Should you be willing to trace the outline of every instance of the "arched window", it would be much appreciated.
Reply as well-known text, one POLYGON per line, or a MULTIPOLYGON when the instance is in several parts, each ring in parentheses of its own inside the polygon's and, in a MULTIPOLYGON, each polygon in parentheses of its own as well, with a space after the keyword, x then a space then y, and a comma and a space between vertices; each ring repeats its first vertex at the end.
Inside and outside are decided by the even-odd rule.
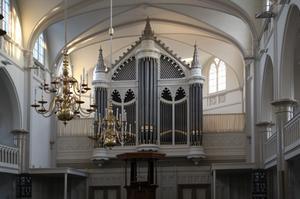
POLYGON ((214 63, 210 66, 209 75, 209 93, 213 93, 217 91, 217 72, 216 65, 214 63))
POLYGON ((221 60, 217 58, 216 57, 210 67, 209 72, 209 93, 214 93, 220 91, 222 91, 226 89, 226 64, 221 60))
POLYGON ((33 57, 42 64, 44 65, 45 63, 45 43, 43 33, 42 34, 41 33, 35 43, 33 51, 33 57))
POLYGON ((266 11, 271 11, 272 3, 272 1, 270 0, 266 0, 265 5, 266 7, 266 11))
POLYGON ((218 71, 218 91, 221 91, 226 89, 226 66, 224 62, 222 61, 220 61, 218 71))
POLYGON ((10 0, 4 0, 0 1, 2 2, 1 8, 3 17, 2 23, 2 27, 9 35, 10 33, 10 18, 11 10, 10 5, 11 7, 10 2, 10 0))

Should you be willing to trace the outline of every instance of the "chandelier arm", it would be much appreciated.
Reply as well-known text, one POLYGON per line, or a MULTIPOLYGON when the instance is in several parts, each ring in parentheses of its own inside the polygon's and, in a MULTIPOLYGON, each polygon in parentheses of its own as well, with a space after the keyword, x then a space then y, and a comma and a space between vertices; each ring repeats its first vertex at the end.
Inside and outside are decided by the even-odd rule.
MULTIPOLYGON (((40 112, 37 108, 38 107, 35 107, 35 111, 40 114, 44 117, 47 118, 53 115, 54 113, 54 109, 55 111, 54 107, 50 108, 50 107, 54 105, 53 104, 52 102, 50 106, 49 104, 49 108, 47 111, 43 105, 42 107, 45 111, 44 112, 40 112)), ((53 103, 53 100, 52 101, 53 103)))
POLYGON ((55 109, 55 105, 56 97, 53 97, 51 100, 50 105, 49 103, 48 109, 46 108, 42 105, 42 106, 46 111, 47 112, 53 112, 55 109))
POLYGON ((89 115, 93 112, 89 112, 80 107, 79 109, 80 111, 79 110, 80 114, 81 115, 84 117, 86 117, 91 116, 89 115), (84 116, 84 114, 85 114, 85 115, 84 116))
POLYGON ((75 106, 74 111, 81 113, 82 111, 81 104, 76 102, 81 101, 81 99, 75 96, 72 97, 74 101, 73 104, 74 102, 74 108, 75 106))
POLYGON ((90 113, 88 114, 87 114, 80 112, 79 116, 80 114, 80 116, 85 118, 89 117, 90 113))
MULTIPOLYGON (((43 114, 39 111, 38 107, 35 107, 35 111, 40 114, 43 114)), ((45 112, 48 112, 46 109, 45 112)), ((43 106, 39 106, 42 107, 43 109, 43 106)))
POLYGON ((50 115, 46 115, 47 113, 41 115, 45 118, 48 118, 52 116, 54 113, 54 111, 48 112, 49 114, 50 115))
POLYGON ((79 97, 81 94, 81 90, 79 86, 78 82, 76 82, 73 87, 73 91, 75 95, 79 97))
POLYGON ((80 84, 77 82, 76 81, 76 86, 73 87, 74 93, 78 96, 79 96, 88 92, 89 91, 84 89, 86 88, 80 84))

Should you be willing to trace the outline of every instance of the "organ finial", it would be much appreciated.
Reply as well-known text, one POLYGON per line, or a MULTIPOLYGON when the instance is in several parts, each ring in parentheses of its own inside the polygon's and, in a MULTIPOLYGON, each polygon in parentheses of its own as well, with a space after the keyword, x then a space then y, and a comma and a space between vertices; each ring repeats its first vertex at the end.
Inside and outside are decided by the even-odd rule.
POLYGON ((99 50, 98 63, 97 61, 95 72, 104 72, 106 71, 106 67, 104 63, 103 55, 103 51, 101 46, 99 50))
POLYGON ((151 27, 150 22, 150 18, 148 17, 147 16, 145 28, 142 35, 142 39, 153 39, 154 36, 154 32, 151 27))
POLYGON ((194 50, 193 59, 191 65, 192 68, 201 68, 200 59, 198 49, 196 42, 194 46, 194 50))

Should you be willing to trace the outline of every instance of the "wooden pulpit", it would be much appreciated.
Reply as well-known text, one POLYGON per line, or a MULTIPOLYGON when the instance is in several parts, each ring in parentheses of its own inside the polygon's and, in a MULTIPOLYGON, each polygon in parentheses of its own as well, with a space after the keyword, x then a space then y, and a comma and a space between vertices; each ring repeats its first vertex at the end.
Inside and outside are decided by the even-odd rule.
POLYGON ((154 152, 135 152, 133 153, 126 153, 118 155, 118 159, 125 161, 125 188, 127 192, 127 199, 156 199, 156 190, 158 186, 157 181, 157 164, 158 160, 165 158, 165 154, 154 152))

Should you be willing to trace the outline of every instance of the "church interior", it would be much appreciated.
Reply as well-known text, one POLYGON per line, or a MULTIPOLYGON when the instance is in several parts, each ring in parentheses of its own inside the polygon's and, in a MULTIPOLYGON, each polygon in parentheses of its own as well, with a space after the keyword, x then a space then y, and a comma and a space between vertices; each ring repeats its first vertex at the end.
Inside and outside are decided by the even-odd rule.
POLYGON ((0 0, 0 199, 194 199, 300 199, 300 0, 90 0, 0 0))

